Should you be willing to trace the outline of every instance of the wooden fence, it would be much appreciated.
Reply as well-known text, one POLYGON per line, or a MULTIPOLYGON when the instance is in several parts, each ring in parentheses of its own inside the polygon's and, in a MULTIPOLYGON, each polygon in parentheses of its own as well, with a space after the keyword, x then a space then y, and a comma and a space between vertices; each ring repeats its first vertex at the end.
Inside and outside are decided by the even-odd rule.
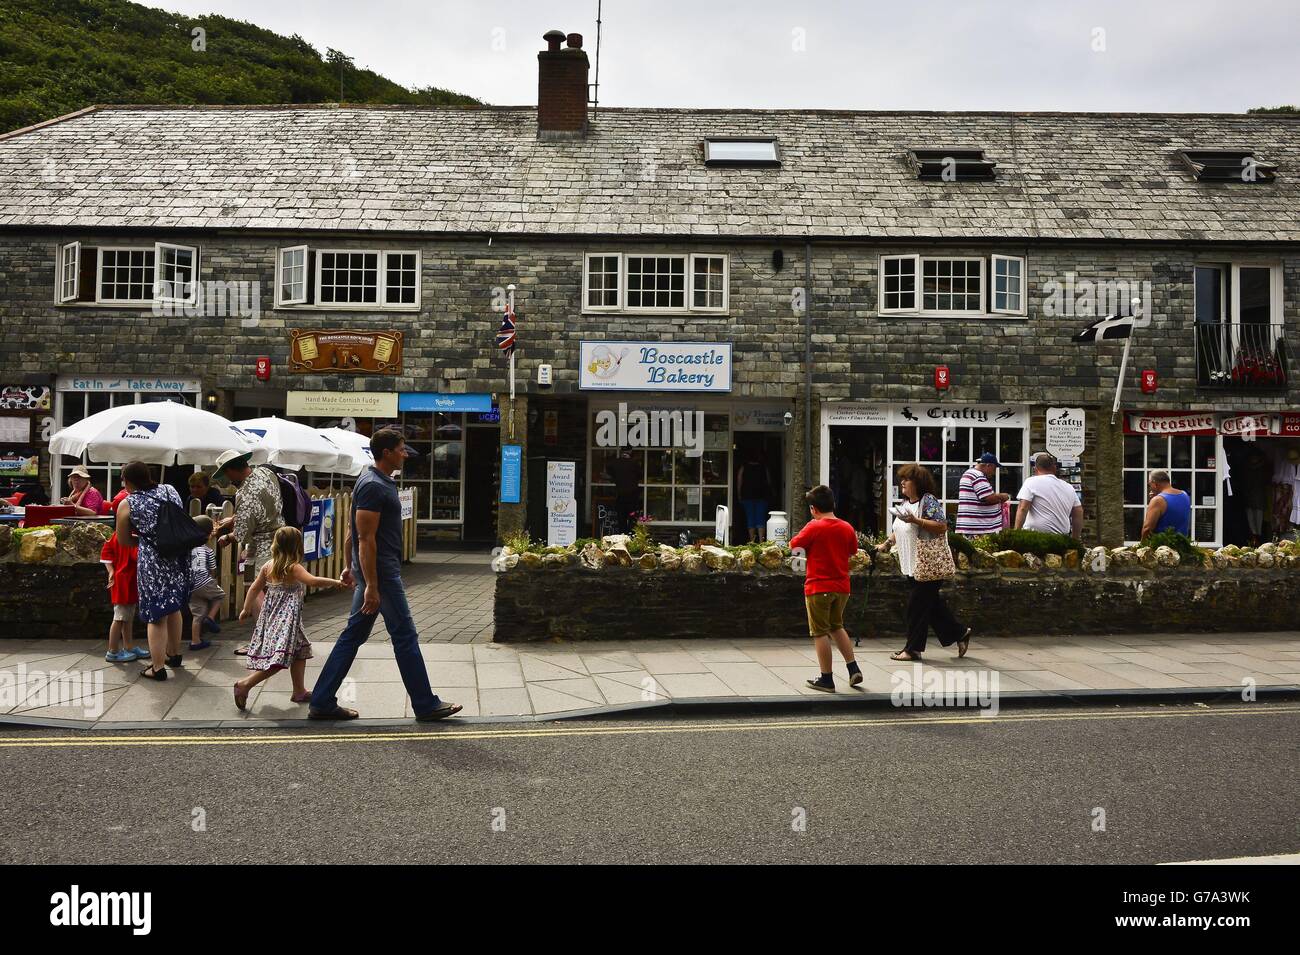
MULTIPOLYGON (((345 551, 350 530, 351 504, 351 492, 342 492, 330 495, 312 495, 312 501, 332 500, 332 530, 323 530, 330 538, 331 553, 327 556, 305 562, 305 568, 315 576, 339 578, 347 564, 345 551)), ((251 560, 247 561, 242 575, 238 570, 238 544, 217 550, 218 583, 227 594, 221 608, 222 619, 228 620, 237 617, 243 605, 246 594, 256 575, 257 569, 251 560)), ((417 550, 417 529, 414 516, 403 520, 403 562, 413 560, 417 550)), ((233 503, 228 500, 223 508, 222 517, 233 515, 233 503)), ((191 514, 199 513, 199 501, 190 501, 191 514)), ((412 513, 418 513, 418 489, 410 489, 417 499, 412 513)))

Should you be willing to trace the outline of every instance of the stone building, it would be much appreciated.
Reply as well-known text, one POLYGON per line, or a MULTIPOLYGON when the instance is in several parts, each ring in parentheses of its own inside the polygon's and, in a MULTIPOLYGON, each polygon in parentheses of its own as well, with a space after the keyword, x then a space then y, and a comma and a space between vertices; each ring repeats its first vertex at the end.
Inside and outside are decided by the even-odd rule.
MULTIPOLYGON (((1088 538, 1116 544, 1137 534, 1148 468, 1167 467, 1195 500, 1194 534, 1206 544, 1283 531, 1283 505, 1272 507, 1300 421, 1288 350, 1300 329, 1300 117, 1279 115, 984 113, 589 108, 581 38, 551 33, 539 58, 539 107, 444 108, 351 106, 97 107, 0 137, 0 445, 10 483, 35 458, 41 483, 60 486, 72 461, 49 459, 47 434, 109 404, 179 397, 238 419, 274 413, 363 431, 398 420, 419 452, 401 478, 419 489, 419 517, 427 534, 476 540, 548 533, 547 463, 571 461, 579 537, 611 528, 614 497, 599 414, 701 413, 695 447, 636 446, 642 508, 663 534, 713 535, 717 504, 731 507, 732 540, 744 539, 737 469, 761 461, 769 483, 766 507, 804 522, 803 489, 828 481, 860 530, 880 531, 896 465, 916 459, 932 465, 951 508, 959 475, 983 449, 1000 454, 999 488, 1016 492, 1030 454, 1048 443, 1071 452, 1088 538), (1100 316, 1130 312, 1140 299, 1118 416, 1111 413, 1124 343, 1074 344, 1070 337, 1100 316), (517 336, 515 398, 495 339, 510 284, 515 286, 517 336)), ((92 462, 99 484, 113 490, 117 469, 92 462)))

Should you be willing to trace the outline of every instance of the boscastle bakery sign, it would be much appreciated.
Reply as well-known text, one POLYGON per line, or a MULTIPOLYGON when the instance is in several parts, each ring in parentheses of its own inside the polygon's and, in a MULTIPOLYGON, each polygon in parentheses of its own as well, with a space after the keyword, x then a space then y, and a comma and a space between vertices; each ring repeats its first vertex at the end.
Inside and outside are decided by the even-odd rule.
POLYGON ((730 392, 732 385, 732 343, 670 342, 628 342, 582 341, 580 345, 580 388, 587 390, 622 390, 690 392, 730 392))

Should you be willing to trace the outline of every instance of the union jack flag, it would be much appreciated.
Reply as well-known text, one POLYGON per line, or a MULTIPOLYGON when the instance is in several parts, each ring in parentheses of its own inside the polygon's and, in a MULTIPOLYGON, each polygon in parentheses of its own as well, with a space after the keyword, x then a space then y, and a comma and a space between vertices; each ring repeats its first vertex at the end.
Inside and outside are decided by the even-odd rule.
POLYGON ((496 344, 504 356, 508 356, 513 353, 516 343, 516 331, 515 314, 512 305, 507 304, 501 325, 496 335, 496 344))

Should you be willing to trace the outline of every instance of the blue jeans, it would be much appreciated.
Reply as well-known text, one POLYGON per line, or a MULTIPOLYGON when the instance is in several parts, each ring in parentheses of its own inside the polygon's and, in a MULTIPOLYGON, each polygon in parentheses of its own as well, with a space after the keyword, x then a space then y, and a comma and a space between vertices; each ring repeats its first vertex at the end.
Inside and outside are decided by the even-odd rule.
POLYGON ((359 648, 369 637, 378 615, 382 615, 389 634, 401 677, 415 713, 419 715, 430 713, 441 705, 439 697, 432 691, 425 663, 419 650, 418 635, 408 604, 400 572, 388 575, 381 571, 379 586, 380 604, 378 614, 366 615, 361 612, 364 601, 365 581, 358 567, 353 569, 356 584, 348 623, 332 651, 314 687, 310 707, 318 711, 331 711, 338 706, 337 693, 355 658, 359 648))

